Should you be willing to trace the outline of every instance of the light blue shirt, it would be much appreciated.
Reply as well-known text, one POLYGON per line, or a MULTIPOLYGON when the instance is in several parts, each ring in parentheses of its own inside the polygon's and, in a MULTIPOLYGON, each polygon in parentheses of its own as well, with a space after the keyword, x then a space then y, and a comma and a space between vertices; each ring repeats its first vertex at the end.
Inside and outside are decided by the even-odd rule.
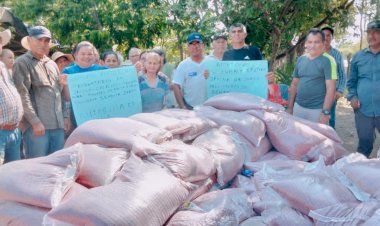
POLYGON ((336 82, 336 91, 343 93, 345 89, 347 80, 346 75, 344 68, 343 59, 342 55, 340 51, 332 47, 329 53, 335 60, 337 65, 337 69, 338 79, 336 82))
POLYGON ((164 77, 160 75, 157 75, 156 83, 153 87, 148 83, 146 75, 141 75, 143 76, 139 76, 139 85, 141 94, 142 106, 142 112, 153 112, 162 110, 165 106, 167 97, 167 95, 169 92, 169 87, 168 83, 167 78, 164 77))
POLYGON ((349 92, 347 97, 349 101, 353 99, 353 98, 357 98, 360 102, 360 106, 359 111, 365 115, 369 117, 376 117, 380 116, 380 53, 375 54, 371 52, 368 48, 367 48, 360 51, 353 56, 351 63, 350 78, 347 83, 348 90, 349 92))
POLYGON ((69 74, 80 73, 92 71, 108 69, 108 67, 99 65, 98 64, 94 64, 87 68, 82 68, 75 64, 76 65, 69 66, 63 69, 63 74, 69 74))

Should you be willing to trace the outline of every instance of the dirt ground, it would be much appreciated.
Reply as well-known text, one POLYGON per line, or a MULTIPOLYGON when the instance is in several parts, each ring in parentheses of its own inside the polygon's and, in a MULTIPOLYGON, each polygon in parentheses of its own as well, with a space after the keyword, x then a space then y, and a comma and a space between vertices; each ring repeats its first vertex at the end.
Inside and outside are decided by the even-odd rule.
MULTIPOLYGON (((336 130, 341 139, 343 140, 344 144, 343 144, 346 149, 351 152, 355 152, 357 148, 357 142, 358 142, 354 119, 354 114, 352 109, 348 101, 344 98, 340 98, 337 105, 336 112, 336 130)), ((375 142, 374 146, 371 157, 376 157, 378 151, 380 147, 380 136, 378 133, 375 142)))

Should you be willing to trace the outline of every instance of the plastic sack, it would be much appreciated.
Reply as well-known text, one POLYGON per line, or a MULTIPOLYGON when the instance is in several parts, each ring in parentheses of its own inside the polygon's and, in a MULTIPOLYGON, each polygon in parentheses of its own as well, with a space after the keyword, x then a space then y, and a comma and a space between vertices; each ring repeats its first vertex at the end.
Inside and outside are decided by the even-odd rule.
POLYGON ((289 178, 272 183, 270 186, 286 200, 291 206, 293 208, 305 214, 308 214, 310 210, 314 210, 329 206, 334 204, 351 202, 353 203, 358 202, 352 193, 335 178, 321 174, 304 173, 302 174, 297 174, 289 178))
POLYGON ((90 188, 104 185, 110 183, 113 179, 116 172, 121 169, 122 166, 127 159, 130 153, 126 149, 120 148, 110 148, 102 147, 98 145, 87 144, 82 146, 82 163, 78 171, 78 175, 77 182, 90 188))
POLYGON ((262 190, 257 192, 250 195, 250 199, 253 204, 253 210, 259 214, 260 214, 264 211, 270 209, 278 209, 287 206, 289 206, 288 202, 284 199, 276 192, 271 188, 267 187, 262 190))
POLYGON ((76 180, 77 170, 80 163, 80 154, 82 145, 78 144, 66 149, 60 150, 48 156, 38 158, 16 161, 8 163, 0 167, 0 200, 13 201, 45 208, 51 208, 58 205, 65 194, 76 180))
POLYGON ((260 110, 264 110, 272 112, 277 111, 283 111, 284 107, 278 104, 269 101, 260 97, 251 94, 243 93, 226 93, 222 94, 209 98, 204 104, 204 106, 211 106, 215 108, 223 110, 240 111, 252 110, 253 109, 260 110))
MULTIPOLYGON (((284 154, 292 159, 306 161, 315 161, 321 154, 325 157, 328 163, 331 163, 347 154, 347 152, 340 143, 323 135, 332 132, 327 129, 323 134, 319 124, 312 127, 309 125, 318 123, 305 123, 304 120, 300 120, 289 114, 282 112, 268 112, 251 110, 247 112, 263 120, 267 129, 267 134, 272 144, 276 149, 278 151, 284 154), (319 130, 314 129, 319 127, 319 130)), ((331 137, 335 137, 332 134, 331 137)), ((335 132, 333 133, 337 136, 335 132)))
POLYGON ((108 119, 102 119, 87 121, 74 130, 65 143, 65 148, 76 143, 93 144, 97 144, 109 147, 131 149, 136 137, 142 137, 154 143, 160 143, 172 139, 172 135, 169 131, 157 128, 147 124, 127 118, 112 118, 108 119))
POLYGON ((237 132, 251 142, 251 144, 258 148, 260 142, 264 137, 266 132, 264 123, 259 119, 255 117, 244 112, 240 112, 221 110, 216 109, 212 107, 206 106, 202 106, 200 107, 196 107, 195 110, 198 113, 212 120, 217 123, 221 126, 226 125, 231 127, 237 132))
POLYGON ((359 161, 344 165, 341 170, 353 183, 365 192, 368 193, 373 197, 380 200, 380 183, 379 179, 380 171, 380 159, 379 158, 375 159, 367 159, 359 161))
POLYGON ((306 216, 299 212, 287 206, 283 206, 283 207, 264 210, 261 214, 264 220, 263 220, 265 224, 273 226, 293 225, 312 226, 314 225, 311 219, 307 216, 306 216))
POLYGON ((217 180, 219 185, 223 186, 232 179, 239 172, 243 165, 247 148, 242 141, 242 140, 237 133, 233 131, 229 126, 223 126, 218 129, 214 129, 202 135, 195 139, 192 145, 202 148, 207 149, 211 153, 214 158, 216 164, 217 174, 217 180))
POLYGON ((170 131, 173 135, 174 136, 186 133, 190 130, 192 125, 189 123, 184 122, 186 121, 181 120, 171 117, 156 113, 139 113, 141 114, 136 114, 129 117, 131 119, 145 123, 158 128, 170 131))
POLYGON ((115 181, 110 184, 90 189, 88 191, 79 193, 73 198, 53 209, 48 213, 44 220, 44 225, 50 225, 63 222, 75 225, 104 225, 137 226, 141 225, 162 226, 175 211, 187 198, 189 194, 189 188, 182 182, 173 176, 165 169, 157 165, 142 160, 132 154, 125 164, 123 168, 117 175, 115 181))
POLYGON ((252 208, 252 204, 249 201, 248 197, 245 192, 239 189, 226 189, 207 193, 199 197, 190 203, 185 209, 178 212, 171 218, 167 225, 170 226, 180 226, 203 225, 217 225, 234 226, 254 215, 252 208))
POLYGON ((186 144, 179 140, 172 140, 174 141, 166 142, 159 145, 164 150, 160 153, 153 154, 147 157, 150 160, 157 161, 166 167, 171 171, 173 175, 187 182, 192 182, 204 180, 212 176, 216 171, 216 169, 213 157, 207 150, 194 146, 186 144))
POLYGON ((378 209, 366 222, 361 225, 362 226, 369 226, 380 225, 380 209, 378 209))
POLYGON ((190 130, 180 135, 175 137, 185 142, 194 140, 195 138, 204 133, 218 126, 215 122, 205 117, 198 114, 194 111, 179 109, 168 109, 157 112, 157 114, 158 114, 177 119, 182 121, 183 124, 187 124, 191 125, 191 126, 190 130))
POLYGON ((0 225, 14 226, 37 225, 41 225, 44 216, 50 209, 41 208, 34 206, 32 206, 15 202, 1 201, 0 204, 0 225))
POLYGON ((310 211, 309 216, 314 219, 315 225, 320 226, 330 226, 330 225, 334 226, 355 225, 360 225, 369 219, 374 214, 376 210, 380 209, 380 204, 376 201, 371 201, 367 202, 359 203, 348 203, 338 204, 330 206, 315 210, 310 211))
POLYGON ((254 216, 256 217, 252 217, 240 223, 239 226, 266 226, 268 225, 263 222, 263 217, 259 216, 254 216))

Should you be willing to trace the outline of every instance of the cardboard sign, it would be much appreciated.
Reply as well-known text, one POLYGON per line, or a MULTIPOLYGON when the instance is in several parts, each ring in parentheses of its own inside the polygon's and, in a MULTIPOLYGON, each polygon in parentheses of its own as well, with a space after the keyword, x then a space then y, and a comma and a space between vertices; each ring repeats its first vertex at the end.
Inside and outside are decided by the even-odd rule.
POLYGON ((137 78, 137 74, 133 65, 128 67, 122 67, 114 69, 110 69, 94 71, 84 73, 72 74, 68 75, 68 83, 70 92, 72 107, 78 125, 93 119, 100 119, 116 117, 127 117, 142 111, 141 97, 137 78))
POLYGON ((208 98, 220 94, 232 92, 236 92, 249 93, 267 99, 268 95, 268 81, 266 77, 268 70, 268 62, 265 60, 260 60, 258 61, 207 61, 206 67, 209 72, 209 77, 207 80, 207 94, 208 98))

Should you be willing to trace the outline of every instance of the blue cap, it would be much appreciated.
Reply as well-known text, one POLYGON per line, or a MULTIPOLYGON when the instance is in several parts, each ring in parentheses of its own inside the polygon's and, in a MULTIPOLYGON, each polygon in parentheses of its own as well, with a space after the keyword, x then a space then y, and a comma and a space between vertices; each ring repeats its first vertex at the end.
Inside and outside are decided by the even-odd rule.
POLYGON ((201 34, 197 32, 194 32, 190 34, 187 39, 188 44, 192 43, 193 41, 197 41, 201 43, 203 43, 203 38, 201 34))
POLYGON ((52 39, 51 38, 51 34, 50 32, 46 27, 42 26, 37 26, 30 28, 28 31, 29 36, 32 37, 39 39, 45 37, 52 39))
POLYGON ((376 20, 378 21, 373 21, 368 23, 367 26, 367 30, 379 30, 380 28, 380 20, 376 20))

